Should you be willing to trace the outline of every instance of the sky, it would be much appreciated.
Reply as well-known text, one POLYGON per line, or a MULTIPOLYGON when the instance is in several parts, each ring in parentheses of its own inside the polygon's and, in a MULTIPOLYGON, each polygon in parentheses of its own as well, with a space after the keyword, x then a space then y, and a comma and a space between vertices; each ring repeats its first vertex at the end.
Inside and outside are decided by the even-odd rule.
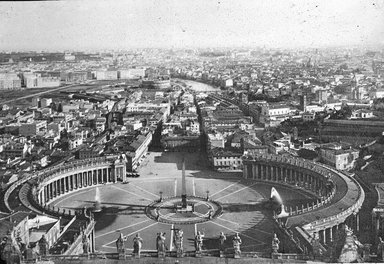
POLYGON ((384 45, 384 0, 214 0, 71 0, 73 1, 0 2, 0 50, 63 50, 151 48, 156 47, 174 48, 217 47, 258 47, 262 46, 275 48, 339 46, 344 45, 384 45))

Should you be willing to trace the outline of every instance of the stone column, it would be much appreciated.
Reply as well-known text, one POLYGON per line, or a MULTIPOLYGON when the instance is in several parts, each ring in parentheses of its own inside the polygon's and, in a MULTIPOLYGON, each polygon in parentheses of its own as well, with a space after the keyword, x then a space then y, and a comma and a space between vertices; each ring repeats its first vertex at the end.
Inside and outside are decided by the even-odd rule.
POLYGON ((246 163, 242 163, 244 164, 243 167, 243 178, 246 179, 248 178, 248 167, 247 169, 248 165, 246 163))
POLYGON ((65 178, 65 192, 69 192, 69 178, 67 175, 65 178))
POLYGON ((44 186, 44 202, 45 204, 48 200, 47 193, 47 186, 44 186))
POLYGON ((109 177, 108 168, 103 169, 105 170, 105 172, 106 182, 109 183, 110 181, 109 177))
POLYGON ((51 198, 51 190, 49 182, 47 185, 47 196, 48 202, 51 198))
POLYGON ((272 166, 268 165, 266 165, 266 169, 268 173, 267 172, 268 176, 268 180, 271 181, 272 181, 272 166))
POLYGON ((49 199, 51 200, 53 197, 53 184, 51 183, 49 183, 49 199))
POLYGON ((92 185, 97 184, 97 170, 93 170, 93 174, 92 185))
POLYGON ((276 176, 275 167, 272 165, 269 166, 270 170, 270 180, 272 181, 276 181, 276 177, 275 179, 276 176))
POLYGON ((325 230, 321 230, 320 229, 319 234, 321 234, 321 242, 324 244, 322 245, 326 245, 326 234, 325 230))
POLYGON ((38 201, 40 205, 43 204, 43 194, 42 193, 44 192, 41 191, 39 192, 38 201))
POLYGON ((78 189, 78 174, 80 173, 76 173, 73 175, 74 185, 74 189, 78 189))
POLYGON ((113 182, 113 180, 111 176, 111 172, 110 167, 107 167, 107 176, 109 180, 109 182, 113 182))
POLYGON ((57 181, 56 179, 57 191, 59 197, 61 194, 61 182, 60 177, 57 181))
POLYGON ((254 163, 253 163, 249 166, 251 167, 252 179, 255 179, 255 174, 256 176, 255 172, 256 168, 256 164, 254 163))
POLYGON ((52 184, 52 196, 53 198, 56 197, 56 185, 54 180, 51 184, 52 184))
POLYGON ((47 203, 50 199, 50 195, 49 184, 47 184, 46 187, 46 195, 47 203))
POLYGON ((261 176, 264 181, 266 178, 264 167, 264 165, 262 164, 260 165, 261 171, 261 176))
POLYGON ((72 191, 73 189, 73 174, 69 176, 69 190, 72 191))

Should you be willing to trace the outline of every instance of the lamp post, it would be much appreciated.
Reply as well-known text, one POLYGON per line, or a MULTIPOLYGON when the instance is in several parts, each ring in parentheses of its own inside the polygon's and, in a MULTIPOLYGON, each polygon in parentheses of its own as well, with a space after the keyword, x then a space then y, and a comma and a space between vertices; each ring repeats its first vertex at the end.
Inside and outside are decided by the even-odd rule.
POLYGON ((209 190, 207 190, 206 193, 207 193, 206 200, 209 201, 209 190))
POLYGON ((163 192, 161 191, 158 193, 160 194, 160 197, 159 201, 162 202, 163 198, 162 194, 163 196, 163 192))

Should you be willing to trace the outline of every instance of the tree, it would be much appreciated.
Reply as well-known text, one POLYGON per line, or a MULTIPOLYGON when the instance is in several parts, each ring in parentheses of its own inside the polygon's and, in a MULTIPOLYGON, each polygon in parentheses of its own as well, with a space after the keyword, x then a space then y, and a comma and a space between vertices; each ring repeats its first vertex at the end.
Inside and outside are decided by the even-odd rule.
POLYGON ((301 149, 296 153, 301 157, 309 160, 313 160, 317 158, 318 156, 317 152, 312 150, 301 148, 303 149, 301 149))

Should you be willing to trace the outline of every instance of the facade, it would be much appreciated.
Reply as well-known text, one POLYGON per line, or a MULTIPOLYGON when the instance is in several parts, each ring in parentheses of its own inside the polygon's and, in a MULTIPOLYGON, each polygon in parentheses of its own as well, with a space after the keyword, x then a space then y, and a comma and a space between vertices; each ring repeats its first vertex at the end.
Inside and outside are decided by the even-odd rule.
POLYGON ((87 81, 91 77, 89 73, 86 71, 75 71, 73 72, 69 72, 66 74, 65 81, 68 82, 75 83, 79 83, 87 81))
POLYGON ((215 148, 210 151, 208 159, 209 159, 215 170, 241 170, 243 164, 242 159, 243 153, 233 151, 219 148, 215 148))
POLYGON ((96 79, 99 80, 117 80, 118 78, 118 72, 113 70, 110 71, 106 70, 96 71, 96 79))
POLYGON ((289 118, 290 114, 290 107, 285 105, 277 105, 270 104, 266 105, 263 105, 261 111, 260 119, 260 123, 262 123, 266 126, 269 127, 274 127, 279 125, 280 123, 289 118))
POLYGON ((51 103, 53 102, 51 98, 43 98, 40 100, 41 108, 50 107, 51 103))
POLYGON ((38 134, 46 131, 47 127, 47 121, 43 120, 41 121, 36 121, 32 123, 26 123, 21 125, 19 129, 19 134, 23 136, 34 136, 38 135, 38 134))
POLYGON ((61 82, 61 78, 59 77, 41 76, 41 74, 28 73, 24 73, 23 76, 24 84, 26 88, 46 88, 59 87, 61 82))
POLYGON ((142 135, 138 135, 132 142, 129 146, 127 154, 127 157, 129 157, 131 162, 131 166, 132 170, 136 170, 137 168, 140 164, 145 155, 147 154, 149 145, 151 143, 152 139, 152 133, 150 132, 145 133, 147 134, 142 135))
POLYGON ((234 86, 233 85, 233 80, 229 78, 230 79, 226 79, 222 80, 220 85, 222 88, 226 88, 234 86))
POLYGON ((0 90, 10 90, 21 89, 21 80, 17 74, 15 73, 0 73, 0 90))
POLYGON ((140 79, 145 77, 145 68, 131 68, 129 69, 123 69, 119 70, 119 79, 140 79))
POLYGON ((362 140, 367 141, 371 141, 377 137, 381 136, 384 129, 384 122, 379 120, 363 120, 365 119, 353 120, 354 119, 348 120, 325 119, 320 131, 322 138, 332 141, 347 140, 351 141, 362 140))
POLYGON ((359 151, 355 149, 348 147, 343 147, 343 145, 338 143, 328 143, 326 144, 322 144, 320 148, 320 155, 323 162, 332 166, 339 170, 348 170, 353 168, 355 164, 355 160, 359 157, 359 151))

